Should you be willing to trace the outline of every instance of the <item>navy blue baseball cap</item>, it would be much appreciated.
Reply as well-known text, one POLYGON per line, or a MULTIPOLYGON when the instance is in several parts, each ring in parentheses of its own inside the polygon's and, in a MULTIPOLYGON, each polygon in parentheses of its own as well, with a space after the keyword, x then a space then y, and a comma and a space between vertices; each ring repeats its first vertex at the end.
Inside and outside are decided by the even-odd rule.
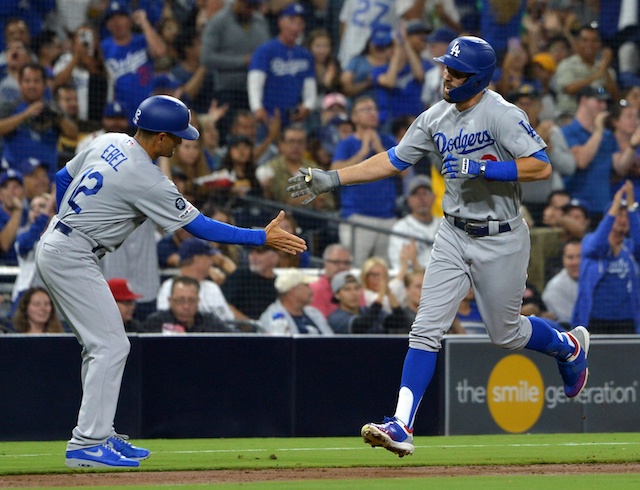
POLYGON ((178 249, 178 254, 181 262, 192 258, 197 255, 213 255, 219 252, 208 242, 198 238, 189 238, 182 242, 178 249))
POLYGON ((19 168, 23 176, 31 175, 35 170, 37 168, 41 166, 48 170, 49 165, 45 162, 33 157, 25 159, 20 163, 19 168))
POLYGON ((393 37, 390 29, 386 28, 376 28, 372 33, 370 39, 374 46, 379 47, 387 47, 393 43, 393 37))
POLYGON ((127 111, 125 105, 117 101, 109 103, 105 105, 103 112, 103 117, 122 117, 127 118, 128 116, 127 111))
POLYGON ((427 38, 428 42, 433 43, 441 42, 442 43, 448 44, 452 41, 457 37, 457 33, 451 29, 447 28, 440 28, 435 31, 427 38))
POLYGON ((180 83, 173 75, 165 73, 161 73, 153 76, 151 84, 153 91, 161 90, 163 89, 174 90, 180 86, 180 83))
POLYGON ((124 3, 116 1, 111 1, 105 13, 105 20, 110 19, 113 15, 120 14, 128 16, 131 15, 127 7, 124 3))
POLYGON ((285 7, 279 12, 278 17, 289 16, 305 16, 305 9, 301 4, 297 3, 292 3, 285 7))
POLYGON ((24 182, 22 173, 14 169, 10 168, 0 173, 0 187, 4 186, 6 182, 10 180, 14 180, 18 181, 22 185, 24 182))
POLYGON ((407 35, 420 34, 429 34, 432 30, 427 24, 422 21, 418 19, 415 19, 408 22, 405 27, 407 35))
POLYGON ((607 92, 605 88, 601 86, 589 86, 591 85, 585 87, 578 91, 577 95, 578 99, 583 96, 586 97, 594 98, 605 101, 611 100, 611 95, 607 92))

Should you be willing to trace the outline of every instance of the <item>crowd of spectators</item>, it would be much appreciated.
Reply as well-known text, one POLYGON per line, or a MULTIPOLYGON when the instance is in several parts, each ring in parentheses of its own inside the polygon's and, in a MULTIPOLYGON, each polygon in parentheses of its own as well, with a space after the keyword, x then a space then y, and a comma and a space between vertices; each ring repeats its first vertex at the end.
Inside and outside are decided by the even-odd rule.
MULTIPOLYGON (((0 265, 20 266, 11 296, 5 298, 3 329, 24 332, 61 331, 69 326, 50 319, 57 315, 35 271, 33 255, 39 236, 55 212, 54 175, 67 161, 106 131, 131 132, 135 109, 147 96, 165 94, 180 98, 192 109, 192 123, 202 131, 199 141, 183 141, 171 158, 161 157, 157 163, 191 202, 213 219, 251 227, 286 206, 289 228, 307 239, 310 252, 292 258, 263 247, 247 249, 196 240, 183 230, 161 237, 152 222, 143 226, 102 263, 106 278, 115 282, 114 296, 131 331, 181 332, 242 330, 316 334, 407 332, 416 312, 418 288, 442 214, 440 204, 444 187, 437 160, 429 156, 400 177, 347 188, 321 196, 306 207, 286 193, 287 179, 304 167, 334 169, 352 165, 395 144, 417 115, 442 98, 442 66, 434 61, 459 34, 479 35, 492 44, 499 58, 491 87, 528 114, 529 130, 543 137, 554 172, 548 181, 522 184, 524 209, 532 235, 529 293, 538 310, 568 326, 576 319, 608 333, 640 332, 637 309, 640 272, 628 231, 635 232, 635 200, 640 182, 640 8, 636 0, 515 0, 511 1, 423 0, 212 0, 168 1, 51 0, 42 2, 9 2, 0 11, 0 265), (324 269, 310 286, 305 267, 324 269), (161 273, 175 269, 179 275, 161 284, 161 273), (625 285, 629 295, 606 294, 625 285), (560 290, 572 304, 557 302, 560 290), (575 303, 583 305, 580 316, 572 310, 575 303), (588 272, 609 266, 608 273, 588 272)), ((480 321, 471 292, 460 308, 460 320, 480 321)), ((457 321, 452 331, 465 331, 457 321)))

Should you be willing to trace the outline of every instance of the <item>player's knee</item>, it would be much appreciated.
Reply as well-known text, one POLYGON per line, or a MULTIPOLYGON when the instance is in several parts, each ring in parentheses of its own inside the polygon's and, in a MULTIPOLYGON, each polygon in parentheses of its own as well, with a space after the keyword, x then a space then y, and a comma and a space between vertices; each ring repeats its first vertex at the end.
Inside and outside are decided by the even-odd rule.
POLYGON ((130 351, 130 342, 127 336, 125 334, 123 337, 119 338, 117 343, 113 347, 113 357, 116 361, 120 361, 127 358, 130 351))
POLYGON ((437 351, 441 349, 441 341, 444 333, 436 329, 427 329, 423 327, 418 327, 414 324, 409 336, 409 346, 412 348, 431 351, 437 351))

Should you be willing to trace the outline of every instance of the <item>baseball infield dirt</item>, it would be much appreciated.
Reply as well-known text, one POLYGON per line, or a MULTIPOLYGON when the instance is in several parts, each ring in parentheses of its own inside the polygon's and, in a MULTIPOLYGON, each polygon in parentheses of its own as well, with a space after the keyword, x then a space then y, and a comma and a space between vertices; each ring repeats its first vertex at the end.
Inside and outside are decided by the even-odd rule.
POLYGON ((319 468, 297 469, 190 471, 163 472, 75 473, 47 475, 17 475, 0 477, 0 488, 75 486, 158 485, 175 484, 242 483, 269 481, 291 481, 302 480, 388 478, 423 478, 449 476, 461 476, 538 475, 597 474, 640 473, 640 463, 626 463, 622 464, 582 464, 578 465, 562 464, 527 465, 523 466, 457 466, 342 468, 319 468))

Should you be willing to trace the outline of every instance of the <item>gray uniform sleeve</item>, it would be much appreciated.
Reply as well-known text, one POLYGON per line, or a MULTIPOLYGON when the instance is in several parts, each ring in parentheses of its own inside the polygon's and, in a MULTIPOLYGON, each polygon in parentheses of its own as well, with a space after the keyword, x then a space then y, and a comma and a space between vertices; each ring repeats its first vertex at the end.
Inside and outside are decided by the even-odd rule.
MULTIPOLYGON (((532 127, 525 112, 515 106, 510 106, 499 120, 499 125, 495 133, 499 138, 502 151, 506 150, 513 159, 530 156, 540 150, 546 148, 546 144, 532 127)), ((500 159, 503 161, 508 159, 506 155, 500 159)))
POLYGON ((425 111, 414 120, 401 140, 396 147, 395 151, 398 158, 405 162, 413 165, 423 158, 427 152, 435 152, 439 154, 437 146, 433 138, 431 130, 434 111, 445 108, 441 102, 432 107, 433 110, 425 111))

